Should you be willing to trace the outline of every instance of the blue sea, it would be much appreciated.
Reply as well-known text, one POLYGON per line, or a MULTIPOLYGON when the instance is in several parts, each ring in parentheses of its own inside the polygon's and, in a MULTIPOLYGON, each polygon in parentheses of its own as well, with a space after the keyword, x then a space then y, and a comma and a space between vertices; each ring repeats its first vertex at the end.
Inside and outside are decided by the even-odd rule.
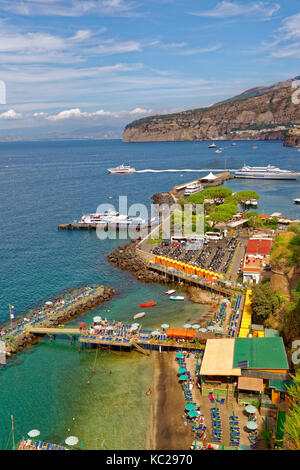
MULTIPOLYGON (((106 284, 118 289, 118 295, 108 303, 85 315, 86 321, 91 321, 96 312, 110 319, 129 321, 140 311, 139 303, 154 299, 158 304, 142 319, 145 326, 157 327, 166 322, 178 327, 204 313, 204 307, 185 301, 181 304, 171 302, 163 295, 165 286, 140 284, 130 273, 119 270, 107 262, 106 255, 125 240, 99 240, 94 231, 57 231, 58 224, 80 219, 84 213, 95 212, 99 205, 105 203, 113 204, 118 211, 118 196, 128 196, 128 204, 143 203, 150 209, 150 198, 154 193, 172 189, 175 184, 200 177, 198 172, 181 173, 182 169, 221 168, 239 169, 245 162, 250 165, 264 165, 271 163, 283 169, 292 169, 300 172, 300 153, 295 149, 283 147, 281 142, 257 142, 258 150, 253 150, 253 142, 240 142, 234 147, 228 142, 219 143, 224 152, 218 155, 208 148, 208 142, 164 143, 123 143, 119 141, 61 141, 57 142, 32 142, 0 143, 0 199, 1 213, 0 236, 1 261, 0 266, 0 323, 9 321, 8 303, 15 305, 17 314, 21 314, 70 288, 91 283, 106 284), (110 175, 106 169, 123 163, 133 165, 137 170, 152 169, 159 170, 178 169, 178 172, 143 172, 130 175, 110 175)), ((144 394, 151 384, 153 373, 152 359, 136 353, 78 352, 78 344, 71 345, 68 338, 58 339, 52 343, 45 339, 8 361, 7 365, 0 368, 0 449, 12 447, 11 416, 14 417, 16 442, 31 429, 39 429, 43 440, 62 444, 68 435, 77 435, 84 449, 144 449, 150 424, 151 399, 144 394)), ((293 199, 300 196, 300 182, 231 180, 225 184, 233 190, 252 189, 260 193, 259 210, 267 214, 279 212, 289 217, 300 218, 300 206, 293 205, 293 199)))

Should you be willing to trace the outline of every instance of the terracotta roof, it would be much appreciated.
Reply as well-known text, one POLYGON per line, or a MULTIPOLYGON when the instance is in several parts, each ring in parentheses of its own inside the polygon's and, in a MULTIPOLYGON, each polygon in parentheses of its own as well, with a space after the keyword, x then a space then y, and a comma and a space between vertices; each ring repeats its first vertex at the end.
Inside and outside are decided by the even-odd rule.
POLYGON ((269 255, 271 250, 272 243, 272 239, 249 239, 246 254, 249 255, 269 255))

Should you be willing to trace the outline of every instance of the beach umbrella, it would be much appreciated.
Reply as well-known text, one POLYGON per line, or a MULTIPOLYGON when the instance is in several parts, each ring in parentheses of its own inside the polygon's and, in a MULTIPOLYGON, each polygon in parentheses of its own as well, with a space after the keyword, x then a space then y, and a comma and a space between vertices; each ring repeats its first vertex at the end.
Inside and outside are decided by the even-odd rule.
POLYGON ((177 372, 177 373, 181 375, 182 374, 184 374, 188 371, 184 368, 179 368, 177 372))
POLYGON ((167 324, 163 324, 160 326, 164 329, 168 329, 169 327, 169 325, 167 324))
POLYGON ((205 328, 201 328, 200 327, 199 332, 203 332, 203 333, 207 332, 207 329, 205 328))
POLYGON ((139 326, 141 324, 137 323, 133 323, 132 326, 139 326))
POLYGON ((79 322, 78 325, 81 326, 86 326, 86 323, 82 322, 79 322))
POLYGON ((152 331, 151 334, 153 336, 157 336, 161 334, 159 331, 152 331))
POLYGON ((53 305, 53 302, 49 301, 48 301, 44 303, 46 304, 45 305, 49 306, 53 305))
POLYGON ((95 316, 93 319, 94 322, 96 323, 101 322, 102 319, 101 316, 95 316))
POLYGON ((135 331, 140 327, 136 326, 132 326, 131 329, 131 331, 135 331))
POLYGON ((210 331, 214 331, 215 329, 215 327, 213 326, 209 326, 207 329, 210 331))
POLYGON ((184 327, 186 329, 190 329, 192 325, 190 324, 185 324, 184 327))
POLYGON ((248 421, 246 425, 247 429, 248 429, 252 431, 256 430, 258 427, 257 423, 254 421, 249 421, 249 423, 248 421))
POLYGON ((184 380, 182 381, 188 380, 188 376, 184 374, 185 375, 181 375, 179 378, 180 382, 181 381, 184 380))
POLYGON ((179 359, 184 357, 185 356, 181 353, 177 353, 176 356, 176 358, 180 358, 179 359))
POLYGON ((245 409, 247 413, 251 414, 255 414, 257 412, 257 408, 256 407, 252 405, 248 405, 245 409))
POLYGON ((196 329, 200 329, 200 325, 199 324, 195 324, 191 326, 193 327, 191 328, 196 329))
POLYGON ((40 431, 36 429, 34 429, 28 432, 28 436, 32 438, 36 437, 40 435, 40 431))
POLYGON ((217 331, 221 332, 225 330, 221 327, 217 327, 216 330, 217 331))
POLYGON ((76 445, 79 441, 79 439, 75 436, 69 436, 65 441, 66 444, 70 446, 72 446, 76 445))
POLYGON ((189 411, 188 414, 191 418, 197 417, 198 416, 198 412, 196 411, 189 411))
POLYGON ((196 405, 191 403, 188 403, 185 408, 186 408, 186 410, 190 411, 194 411, 196 407, 196 405))

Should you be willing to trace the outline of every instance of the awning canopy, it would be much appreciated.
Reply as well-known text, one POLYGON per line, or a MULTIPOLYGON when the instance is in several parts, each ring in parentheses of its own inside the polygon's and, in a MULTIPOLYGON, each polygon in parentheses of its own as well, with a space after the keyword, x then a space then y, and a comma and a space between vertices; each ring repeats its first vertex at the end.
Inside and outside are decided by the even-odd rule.
POLYGON ((239 377, 238 380, 238 388, 239 390, 252 391, 256 392, 263 393, 264 388, 263 385, 263 379, 259 378, 243 377, 239 377))
POLYGON ((176 338, 189 339, 193 339, 195 334, 195 330, 181 329, 169 328, 166 332, 167 336, 176 338))
POLYGON ((202 180, 211 181, 215 181, 213 180, 217 179, 217 178, 211 171, 208 175, 200 179, 202 180))

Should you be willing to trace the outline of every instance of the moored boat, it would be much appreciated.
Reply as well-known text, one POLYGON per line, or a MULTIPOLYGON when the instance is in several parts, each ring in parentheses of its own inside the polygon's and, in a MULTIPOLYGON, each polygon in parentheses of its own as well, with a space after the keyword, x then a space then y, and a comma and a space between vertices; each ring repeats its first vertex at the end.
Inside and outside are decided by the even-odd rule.
POLYGON ((141 307, 147 307, 156 306, 156 303, 153 301, 149 301, 151 302, 148 302, 140 304, 141 307))
POLYGON ((165 292, 166 295, 171 295, 176 293, 176 290, 172 289, 165 292))
POLYGON ((300 175, 294 171, 290 170, 282 170, 276 167, 269 164, 268 166, 264 167, 253 167, 245 165, 239 170, 235 172, 235 177, 238 178, 261 179, 268 180, 296 180, 300 175))
POLYGON ((300 204, 300 198, 296 198, 295 200, 294 198, 294 203, 296 204, 300 204))
POLYGON ((184 300, 184 297, 182 296, 170 296, 170 299, 176 301, 180 301, 184 300))
POLYGON ((141 312, 133 316, 133 319, 136 319, 144 317, 146 313, 145 312, 141 312))

